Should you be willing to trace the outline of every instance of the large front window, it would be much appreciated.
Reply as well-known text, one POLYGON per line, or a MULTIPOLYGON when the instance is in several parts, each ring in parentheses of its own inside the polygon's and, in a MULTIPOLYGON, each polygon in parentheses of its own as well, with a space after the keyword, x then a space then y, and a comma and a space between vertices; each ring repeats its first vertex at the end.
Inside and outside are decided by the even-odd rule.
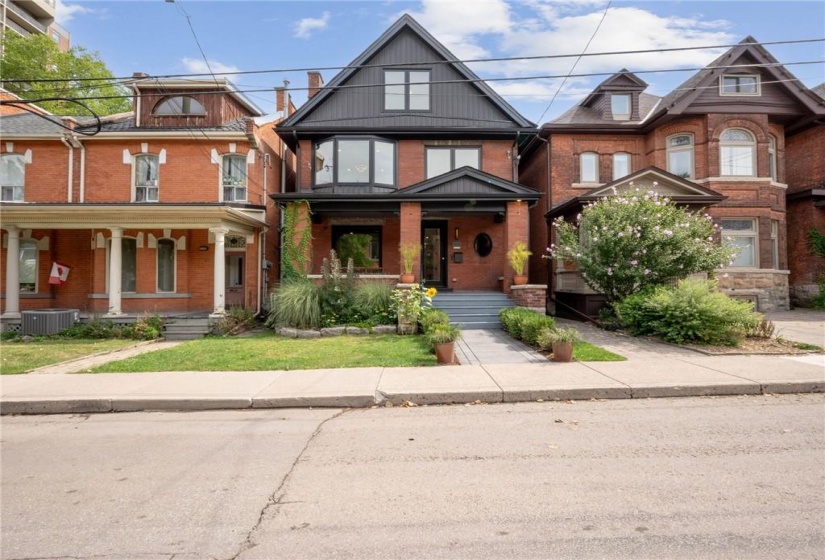
POLYGON ((740 129, 726 129, 720 137, 720 175, 725 176, 755 176, 755 141, 750 132, 740 129))
POLYGON ((360 271, 376 271, 381 269, 381 237, 382 229, 381 225, 369 226, 359 226, 337 225, 332 227, 332 244, 341 262, 342 266, 346 267, 349 259, 353 259, 353 266, 360 271))
POLYGON ((721 222, 723 239, 737 248, 738 252, 731 263, 732 267, 757 267, 757 238, 756 219, 723 219, 721 222))
MULTIPOLYGON (((121 291, 125 293, 132 293, 136 292, 136 268, 137 246, 136 239, 123 237, 121 240, 121 291)), ((111 238, 107 242, 106 280, 107 292, 109 284, 108 273, 110 267, 111 249, 111 238)))
POLYGON ((247 160, 246 156, 240 155, 227 155, 223 157, 222 170, 222 179, 223 195, 224 201, 245 201, 247 198, 247 160))
POLYGON ((672 136, 667 139, 667 163, 669 172, 680 177, 692 179, 694 176, 693 156, 694 148, 693 136, 689 134, 681 134, 672 136))
POLYGON ((395 143, 367 138, 364 139, 333 139, 318 143, 315 148, 314 169, 316 187, 329 184, 374 185, 395 186, 395 143))
POLYGON ((430 70, 385 70, 384 75, 384 105, 386 111, 430 111, 430 70))
POLYGON ((153 155, 140 155, 135 157, 134 164, 134 182, 135 202, 157 202, 159 198, 158 172, 159 158, 153 155))
POLYGON ((468 166, 476 169, 480 169, 481 150, 479 147, 426 147, 426 176, 428 179, 464 166, 468 166))
POLYGON ((24 198, 25 156, 18 154, 5 154, 0 157, 0 189, 2 193, 0 200, 7 201, 22 202, 24 198))

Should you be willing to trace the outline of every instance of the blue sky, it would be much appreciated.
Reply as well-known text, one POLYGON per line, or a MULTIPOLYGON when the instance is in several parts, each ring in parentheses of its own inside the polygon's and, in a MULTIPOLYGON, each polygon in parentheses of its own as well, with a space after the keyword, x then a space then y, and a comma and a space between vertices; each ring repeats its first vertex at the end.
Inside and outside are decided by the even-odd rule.
MULTIPOLYGON (((557 1, 553 0, 293 1, 121 0, 117 1, 61 0, 58 7, 58 22, 71 32, 73 43, 97 52, 116 76, 130 76, 134 71, 157 75, 205 72, 206 66, 190 24, 214 72, 300 69, 342 66, 350 62, 404 12, 411 14, 460 59, 579 54, 592 36, 589 53, 733 44, 750 35, 763 42, 825 38, 825 1, 637 1, 601 0, 557 1)), ((529 120, 542 123, 553 119, 580 100, 607 76, 569 78, 560 89, 561 79, 538 79, 534 77, 567 75, 577 58, 561 58, 544 60, 473 63, 468 65, 482 78, 521 78, 489 83, 529 120)), ((703 49, 678 52, 580 58, 572 74, 615 72, 626 66, 649 84, 648 92, 662 96, 692 75, 692 71, 641 73, 645 71, 701 68, 725 49, 703 49)), ((809 88, 825 81, 825 42, 767 46, 768 50, 809 88), (796 65, 791 63, 809 61, 817 64, 796 65)), ((230 77, 240 90, 262 90, 247 95, 266 112, 274 112, 274 94, 268 91, 289 79, 296 105, 305 102, 306 70, 230 77)), ((322 70, 326 82, 338 71, 322 70)))

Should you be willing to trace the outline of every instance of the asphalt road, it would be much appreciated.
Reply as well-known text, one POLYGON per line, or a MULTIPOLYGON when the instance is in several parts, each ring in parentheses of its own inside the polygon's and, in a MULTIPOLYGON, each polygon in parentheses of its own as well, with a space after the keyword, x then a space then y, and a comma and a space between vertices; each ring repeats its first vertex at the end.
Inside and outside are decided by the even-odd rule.
POLYGON ((771 396, 373 409, 348 411, 314 410, 109 414, 86 416, 2 417, 0 450, 2 559, 61 558, 153 559, 520 558, 825 558, 825 395, 771 396))

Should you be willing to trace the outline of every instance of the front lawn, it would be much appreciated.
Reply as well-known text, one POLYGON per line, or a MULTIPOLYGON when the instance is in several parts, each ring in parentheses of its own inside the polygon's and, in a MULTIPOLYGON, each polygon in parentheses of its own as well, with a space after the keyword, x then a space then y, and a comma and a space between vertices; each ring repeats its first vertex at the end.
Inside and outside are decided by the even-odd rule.
POLYGON ((138 341, 133 340, 115 339, 94 340, 37 338, 31 341, 12 340, 0 343, 0 374, 17 374, 41 367, 89 355, 135 345, 138 341))
POLYGON ((618 355, 600 347, 582 341, 575 344, 573 356, 574 360, 582 362, 615 361, 626 361, 625 357, 618 355))
POLYGON ((313 339, 296 339, 279 337, 270 332, 265 332, 249 338, 207 338, 191 341, 172 348, 139 355, 128 359, 101 365, 91 369, 93 373, 167 371, 252 371, 394 366, 435 366, 435 358, 430 347, 423 337, 389 335, 347 336, 313 339))

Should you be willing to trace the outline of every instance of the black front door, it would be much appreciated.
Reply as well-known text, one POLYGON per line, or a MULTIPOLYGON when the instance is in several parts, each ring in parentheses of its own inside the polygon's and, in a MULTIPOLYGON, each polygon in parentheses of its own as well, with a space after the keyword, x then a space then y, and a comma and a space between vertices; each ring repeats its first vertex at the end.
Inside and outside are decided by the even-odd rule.
POLYGON ((422 221, 422 245, 423 249, 422 260, 422 280, 425 286, 443 288, 447 286, 447 237, 446 233, 447 221, 422 221))

